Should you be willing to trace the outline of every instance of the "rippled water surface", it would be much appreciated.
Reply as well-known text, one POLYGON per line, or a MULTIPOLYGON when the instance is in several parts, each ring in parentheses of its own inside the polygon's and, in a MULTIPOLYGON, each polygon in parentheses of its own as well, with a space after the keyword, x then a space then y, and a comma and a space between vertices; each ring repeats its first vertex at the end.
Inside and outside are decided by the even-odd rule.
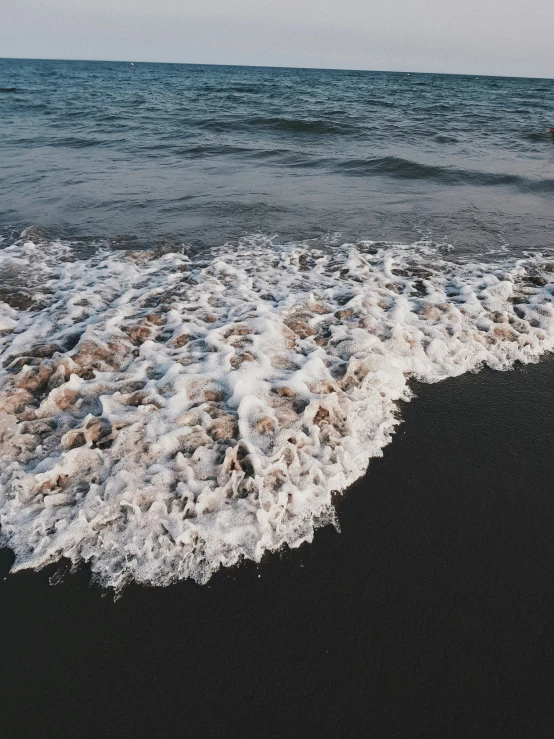
POLYGON ((0 226, 9 234, 35 223, 59 237, 129 237, 146 246, 152 238, 167 237, 198 244, 214 244, 255 232, 276 233, 290 239, 327 236, 339 232, 346 238, 378 238, 410 241, 425 234, 471 251, 510 245, 518 248, 550 244, 554 190, 554 140, 545 130, 554 124, 554 80, 183 65, 0 60, 0 88, 17 90, 0 94, 0 226))

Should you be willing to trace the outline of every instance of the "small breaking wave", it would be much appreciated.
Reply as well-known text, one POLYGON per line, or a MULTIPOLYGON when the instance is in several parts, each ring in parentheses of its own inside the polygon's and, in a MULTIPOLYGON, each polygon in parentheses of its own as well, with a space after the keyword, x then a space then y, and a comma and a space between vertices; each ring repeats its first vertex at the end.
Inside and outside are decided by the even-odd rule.
POLYGON ((100 247, 91 257, 78 259, 70 243, 34 243, 28 236, 0 252, 0 268, 9 282, 0 299, 0 516, 2 541, 16 552, 14 569, 37 568, 64 557, 75 563, 86 561, 101 584, 118 589, 131 580, 160 586, 187 577, 204 584, 219 567, 233 565, 244 558, 259 561, 265 552, 310 541, 316 528, 336 520, 331 494, 344 490, 365 472, 370 458, 381 454, 399 422, 398 402, 410 400, 409 378, 431 383, 486 366, 505 371, 517 361, 531 362, 554 347, 554 259, 542 255, 495 263, 458 263, 433 244, 383 245, 367 242, 323 249, 304 243, 279 245, 259 236, 194 257, 168 247, 154 251, 115 251, 100 247))
POLYGON ((336 164, 337 170, 349 175, 364 176, 375 174, 388 176, 399 179, 416 180, 425 180, 451 186, 469 185, 476 186, 512 186, 523 192, 554 193, 554 179, 533 179, 514 174, 479 171, 462 169, 450 166, 430 165, 394 156, 386 156, 369 159, 349 160, 336 164))
POLYGON ((268 130, 288 134, 335 135, 346 135, 359 134, 358 127, 341 120, 337 121, 320 119, 273 117, 257 117, 223 121, 210 119, 200 122, 200 127, 218 131, 241 130, 268 130))

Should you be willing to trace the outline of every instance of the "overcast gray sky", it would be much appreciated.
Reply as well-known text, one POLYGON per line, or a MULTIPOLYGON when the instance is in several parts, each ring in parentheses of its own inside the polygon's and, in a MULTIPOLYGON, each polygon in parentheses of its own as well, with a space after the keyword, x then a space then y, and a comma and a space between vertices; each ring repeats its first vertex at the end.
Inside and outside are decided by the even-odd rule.
POLYGON ((554 77, 554 0, 368 0, 0 0, 0 57, 68 58, 318 67, 554 77))

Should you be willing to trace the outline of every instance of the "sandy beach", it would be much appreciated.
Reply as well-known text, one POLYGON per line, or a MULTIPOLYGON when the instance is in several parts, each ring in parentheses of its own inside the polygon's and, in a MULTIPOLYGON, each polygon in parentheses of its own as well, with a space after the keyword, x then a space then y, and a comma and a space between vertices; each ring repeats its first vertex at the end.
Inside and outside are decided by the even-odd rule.
POLYGON ((87 735, 129 737, 138 735, 225 736, 256 734, 265 736, 488 737, 549 737, 552 728, 554 573, 551 426, 554 415, 554 361, 550 356, 539 363, 500 373, 487 370, 429 386, 414 386, 418 398, 402 408, 404 421, 382 459, 372 460, 367 476, 344 496, 338 505, 341 534, 329 527, 318 531, 313 544, 218 574, 204 588, 187 581, 167 588, 128 587, 118 600, 90 584, 86 570, 71 574, 59 566, 7 576, 12 554, 3 550, 0 585, 3 668, 3 723, 9 737, 75 736, 75 726, 85 727, 87 735))

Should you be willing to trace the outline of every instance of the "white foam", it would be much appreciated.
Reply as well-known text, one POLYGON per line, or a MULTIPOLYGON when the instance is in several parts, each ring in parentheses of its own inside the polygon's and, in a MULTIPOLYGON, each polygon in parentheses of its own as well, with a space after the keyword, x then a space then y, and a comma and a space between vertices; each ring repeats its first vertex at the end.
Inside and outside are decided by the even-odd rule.
POLYGON ((106 586, 119 588, 131 579, 160 586, 186 576, 205 583, 216 569, 247 558, 259 561, 265 551, 312 540, 314 529, 335 519, 331 493, 344 490, 365 472, 369 459, 381 454, 399 420, 397 401, 410 399, 409 377, 430 383, 487 365, 503 371, 516 361, 531 362, 554 347, 554 262, 540 255, 512 262, 457 264, 429 244, 377 247, 368 242, 320 251, 307 244, 278 245, 252 238, 233 249, 222 247, 200 264, 179 253, 129 253, 100 250, 91 258, 76 260, 69 243, 35 244, 24 240, 0 251, 0 269, 17 289, 25 289, 27 303, 0 304, 0 516, 3 540, 16 554, 15 568, 39 567, 60 558, 89 562, 96 577, 106 586))

